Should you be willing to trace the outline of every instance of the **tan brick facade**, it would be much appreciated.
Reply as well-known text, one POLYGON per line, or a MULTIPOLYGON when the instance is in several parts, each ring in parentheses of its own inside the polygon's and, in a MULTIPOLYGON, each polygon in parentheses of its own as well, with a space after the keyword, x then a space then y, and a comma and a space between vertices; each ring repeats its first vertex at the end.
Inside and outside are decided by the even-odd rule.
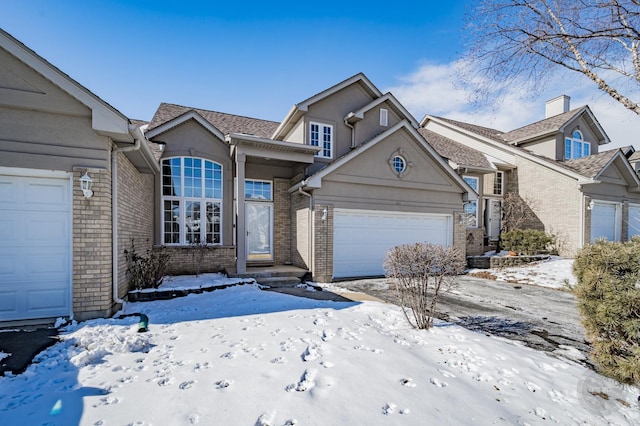
POLYGON ((167 275, 192 275, 197 273, 198 269, 200 273, 221 272, 227 269, 235 269, 236 250, 236 246, 204 246, 200 247, 178 246, 168 246, 164 247, 155 247, 154 250, 166 250, 170 255, 168 264, 167 275))
POLYGON ((291 252, 291 197, 288 191, 290 187, 290 180, 275 178, 273 182, 274 202, 274 228, 273 232, 274 246, 274 264, 279 265, 292 263, 291 252))
POLYGON ((154 207, 153 174, 141 174, 126 157, 123 153, 118 153, 118 171, 117 175, 118 181, 118 219, 118 295, 121 299, 126 295, 130 278, 127 272, 128 266, 124 250, 131 250, 132 241, 138 254, 145 254, 153 245, 153 225, 154 207))
MULTIPOLYGON (((466 251, 466 255, 473 256, 483 254, 484 248, 484 236, 485 232, 483 228, 466 228, 464 232, 464 238, 466 251)), ((455 247, 455 240, 454 245, 455 247)))
POLYGON ((330 282, 333 277, 333 245, 334 213, 333 206, 329 205, 315 205, 313 211, 313 233, 314 237, 313 246, 313 266, 312 270, 313 276, 313 280, 321 282, 330 282))
POLYGON ((84 197, 78 183, 79 178, 86 169, 74 168, 73 189, 73 311, 76 319, 81 320, 89 318, 109 316, 113 313, 112 292, 112 258, 111 171, 90 169, 88 171, 92 181, 92 188, 94 195, 90 198, 84 197))
POLYGON ((291 260, 294 266, 306 269, 310 269, 309 237, 309 198, 297 192, 291 195, 291 222, 292 226, 291 231, 291 260))

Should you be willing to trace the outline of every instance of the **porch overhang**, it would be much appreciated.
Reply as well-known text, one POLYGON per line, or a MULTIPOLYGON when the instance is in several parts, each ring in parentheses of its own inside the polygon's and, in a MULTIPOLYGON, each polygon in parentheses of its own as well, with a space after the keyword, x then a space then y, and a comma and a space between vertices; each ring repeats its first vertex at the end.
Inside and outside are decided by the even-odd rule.
POLYGON ((246 156, 248 161, 262 161, 275 164, 284 165, 292 165, 298 163, 309 164, 313 164, 315 154, 320 151, 320 147, 313 146, 290 142, 280 141, 245 134, 235 133, 226 135, 225 140, 232 146, 232 152, 242 153, 246 156))

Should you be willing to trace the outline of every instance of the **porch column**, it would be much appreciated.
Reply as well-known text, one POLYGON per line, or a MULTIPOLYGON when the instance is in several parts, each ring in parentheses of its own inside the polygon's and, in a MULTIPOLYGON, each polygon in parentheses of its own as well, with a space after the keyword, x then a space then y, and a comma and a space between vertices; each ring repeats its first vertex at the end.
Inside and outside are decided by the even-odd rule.
POLYGON ((237 193, 237 211, 236 234, 236 247, 237 251, 236 272, 240 274, 246 273, 246 264, 247 260, 246 255, 246 230, 245 207, 245 170, 246 154, 237 152, 236 155, 237 193))

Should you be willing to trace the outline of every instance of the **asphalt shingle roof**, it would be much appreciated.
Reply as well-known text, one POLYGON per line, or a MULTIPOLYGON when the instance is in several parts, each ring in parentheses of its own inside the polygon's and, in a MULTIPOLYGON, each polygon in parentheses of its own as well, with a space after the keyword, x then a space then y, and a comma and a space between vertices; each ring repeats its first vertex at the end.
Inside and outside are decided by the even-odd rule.
POLYGON ((588 178, 594 178, 604 167, 619 150, 617 149, 613 149, 577 159, 569 160, 562 162, 557 162, 567 168, 572 170, 588 178))
POLYGON ((535 136, 550 133, 559 130, 562 126, 584 110, 586 107, 582 107, 541 120, 505 133, 501 135, 503 141, 509 143, 522 140, 525 140, 535 136))
POLYGON ((458 164, 464 166, 488 169, 492 168, 490 163, 484 154, 479 151, 461 144, 432 131, 422 128, 417 130, 433 148, 444 158, 449 159, 458 164))
POLYGON ((161 103, 149 125, 149 130, 159 126, 190 111, 195 111, 211 124, 224 134, 235 133, 240 133, 252 135, 259 137, 268 138, 272 136, 279 124, 278 122, 247 117, 219 112, 187 107, 179 105, 166 103, 161 103))
POLYGON ((490 139, 500 142, 505 142, 501 135, 505 133, 496 129, 485 127, 450 119, 442 117, 435 117, 441 120, 450 123, 456 126, 469 131, 490 139))

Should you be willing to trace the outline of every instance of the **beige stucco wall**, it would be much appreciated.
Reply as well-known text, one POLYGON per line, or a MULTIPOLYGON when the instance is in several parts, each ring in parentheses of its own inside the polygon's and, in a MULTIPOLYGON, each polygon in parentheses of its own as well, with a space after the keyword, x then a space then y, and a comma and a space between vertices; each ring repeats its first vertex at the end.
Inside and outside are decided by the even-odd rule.
MULTIPOLYGON (((160 141, 166 143, 161 159, 170 157, 185 156, 199 157, 214 161, 222 165, 223 187, 222 230, 222 246, 228 246, 233 245, 233 191, 233 165, 228 144, 215 136, 194 120, 190 120, 152 139, 156 142, 160 141)), ((162 244, 160 208, 157 208, 155 213, 156 217, 155 244, 162 244)), ((156 205, 161 206, 161 172, 157 177, 155 182, 156 192, 156 205)))
POLYGON ((400 121, 400 118, 390 106, 389 102, 384 102, 365 112, 363 119, 355 123, 354 127, 355 133, 355 144, 357 146, 371 139, 382 132, 392 127, 400 121), (380 126, 380 109, 387 109, 388 113, 388 126, 380 126))

